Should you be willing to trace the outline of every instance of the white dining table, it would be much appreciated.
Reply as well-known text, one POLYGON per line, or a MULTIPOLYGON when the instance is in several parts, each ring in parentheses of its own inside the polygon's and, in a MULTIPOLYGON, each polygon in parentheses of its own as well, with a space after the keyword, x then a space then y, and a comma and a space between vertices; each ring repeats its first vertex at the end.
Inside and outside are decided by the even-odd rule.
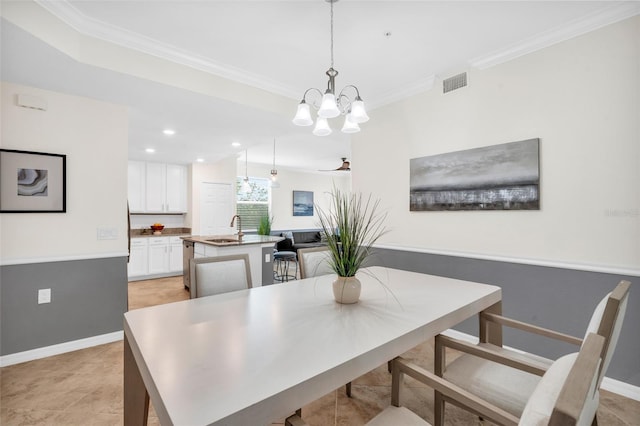
POLYGON ((331 283, 336 277, 329 275, 129 311, 124 316, 124 425, 146 425, 150 397, 161 425, 265 425, 289 415, 297 409, 396 357, 466 319, 483 311, 501 312, 501 289, 495 286, 382 267, 370 267, 360 270, 357 276, 362 281, 362 293, 358 303, 348 306, 334 302, 331 283))

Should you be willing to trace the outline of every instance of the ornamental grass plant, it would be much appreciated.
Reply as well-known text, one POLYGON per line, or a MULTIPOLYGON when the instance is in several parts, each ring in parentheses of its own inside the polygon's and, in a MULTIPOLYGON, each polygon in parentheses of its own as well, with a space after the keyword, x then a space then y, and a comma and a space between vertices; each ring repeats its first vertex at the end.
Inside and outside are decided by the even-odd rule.
POLYGON ((316 206, 323 236, 327 244, 329 252, 329 263, 334 272, 340 277, 351 277, 355 275, 368 257, 372 254, 372 245, 383 235, 387 232, 384 223, 388 214, 379 211, 380 200, 373 200, 370 194, 366 199, 361 193, 346 193, 334 187, 331 196, 331 203, 328 212, 316 206))

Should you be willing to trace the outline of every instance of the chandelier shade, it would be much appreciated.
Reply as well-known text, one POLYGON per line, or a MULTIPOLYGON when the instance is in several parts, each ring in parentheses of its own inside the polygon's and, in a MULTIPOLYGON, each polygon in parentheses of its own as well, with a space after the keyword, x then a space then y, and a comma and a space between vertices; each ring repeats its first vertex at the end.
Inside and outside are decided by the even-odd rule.
POLYGON ((335 88, 335 79, 339 73, 334 68, 333 40, 334 36, 333 25, 333 5, 339 0, 324 0, 330 4, 331 40, 331 67, 325 72, 329 79, 325 93, 316 88, 310 88, 305 91, 301 101, 298 105, 297 113, 292 121, 297 126, 309 126, 313 124, 310 107, 313 106, 317 113, 316 125, 313 130, 313 134, 319 136, 326 136, 333 133, 327 119, 345 115, 345 121, 341 131, 345 133, 354 133, 360 131, 359 123, 364 123, 369 120, 364 103, 356 86, 347 84, 337 95, 335 88), (316 95, 311 99, 306 98, 310 92, 316 95), (356 95, 349 98, 349 94, 356 95))
POLYGON ((350 113, 346 115, 345 119, 344 124, 341 130, 344 133, 355 133, 360 131, 360 127, 356 121, 355 122, 351 113, 350 113))
POLYGON ((356 123, 363 123, 369 121, 369 116, 367 115, 364 103, 360 98, 356 98, 356 100, 352 103, 351 108, 351 113, 350 113, 352 121, 356 123))
POLYGON ((331 134, 332 130, 329 125, 327 119, 323 117, 318 117, 314 130, 313 129, 313 134, 317 136, 326 136, 331 134))
POLYGON ((313 124, 313 120, 311 117, 310 109, 309 105, 303 100, 298 106, 296 115, 293 120, 293 123, 299 126, 310 126, 313 124))
POLYGON ((333 118, 339 116, 341 113, 336 103, 335 94, 326 92, 323 96, 320 108, 318 111, 318 116, 325 118, 333 118))

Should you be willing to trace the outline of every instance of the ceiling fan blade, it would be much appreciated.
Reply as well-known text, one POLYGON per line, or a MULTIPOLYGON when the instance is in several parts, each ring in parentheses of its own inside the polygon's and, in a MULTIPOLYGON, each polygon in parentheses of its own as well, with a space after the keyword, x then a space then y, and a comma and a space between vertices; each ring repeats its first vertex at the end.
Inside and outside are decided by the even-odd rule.
POLYGON ((342 164, 339 168, 335 169, 325 170, 318 170, 320 171, 324 171, 328 172, 335 171, 350 171, 350 162, 345 160, 347 159, 346 158, 342 158, 343 163, 342 164))

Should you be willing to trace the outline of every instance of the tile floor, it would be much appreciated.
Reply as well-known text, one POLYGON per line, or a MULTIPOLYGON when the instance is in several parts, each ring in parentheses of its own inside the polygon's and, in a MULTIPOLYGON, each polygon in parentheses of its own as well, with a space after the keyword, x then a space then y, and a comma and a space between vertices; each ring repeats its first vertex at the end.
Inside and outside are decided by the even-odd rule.
MULTIPOLYGON (((122 425, 122 393, 123 347, 122 342, 115 342, 69 353, 6 367, 0 370, 0 424, 4 426, 25 425, 122 425)), ((390 402, 390 378, 385 364, 353 382, 353 398, 347 398, 343 386, 303 408, 303 418, 311 425, 318 426, 339 425, 362 425, 383 409, 390 402)), ((188 292, 183 289, 181 277, 133 282, 129 284, 129 299, 130 309, 188 299, 188 292)), ((599 422, 601 426, 640 425, 640 403, 603 390, 599 412, 599 422)), ((403 404, 428 420, 432 420, 432 391, 408 378, 405 386, 402 400, 403 404)), ((477 418, 447 404, 446 425, 470 425, 479 424, 477 418)), ((430 369, 433 349, 432 340, 408 352, 405 356, 430 369)), ((160 424, 151 406, 149 420, 150 425, 160 424)))

